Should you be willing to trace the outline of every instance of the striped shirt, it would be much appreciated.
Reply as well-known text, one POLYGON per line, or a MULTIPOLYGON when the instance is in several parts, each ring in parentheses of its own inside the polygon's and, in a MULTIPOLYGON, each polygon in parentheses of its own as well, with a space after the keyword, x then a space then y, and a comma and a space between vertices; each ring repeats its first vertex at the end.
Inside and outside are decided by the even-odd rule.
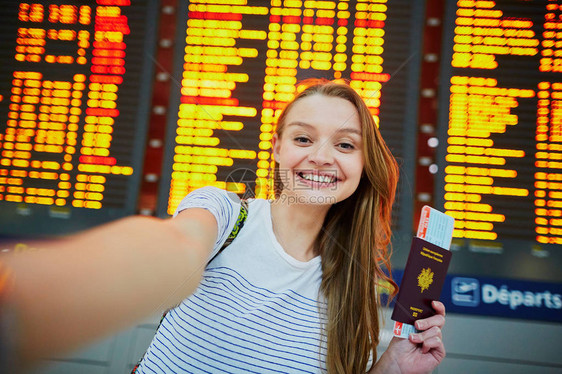
MULTIPOLYGON (((325 343, 326 305, 320 297, 321 265, 319 256, 307 262, 299 261, 287 254, 276 239, 272 229, 269 200, 252 200, 249 205, 248 218, 236 239, 207 266, 201 283, 196 292, 167 314, 138 368, 137 373, 315 373, 325 372, 325 343)), ((222 190, 206 186, 189 194, 180 205, 179 210, 194 207, 206 208, 214 215, 218 223, 218 238, 214 248, 218 250, 231 231, 239 211, 239 203, 222 190)))

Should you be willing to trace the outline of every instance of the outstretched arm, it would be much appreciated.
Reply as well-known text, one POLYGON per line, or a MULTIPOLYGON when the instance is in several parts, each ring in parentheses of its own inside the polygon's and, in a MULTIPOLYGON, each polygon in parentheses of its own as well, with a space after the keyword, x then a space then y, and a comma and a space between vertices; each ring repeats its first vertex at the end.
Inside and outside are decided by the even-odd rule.
POLYGON ((423 374, 432 372, 441 362, 445 356, 445 349, 442 340, 442 335, 441 330, 445 323, 445 307, 440 301, 433 301, 432 306, 436 312, 435 315, 425 319, 416 321, 415 327, 422 332, 413 334, 407 339, 403 339, 394 337, 391 341, 389 346, 376 364, 369 373, 374 374, 382 373, 389 374, 423 374))
POLYGON ((166 220, 136 216, 127 218, 60 240, 37 243, 38 251, 0 256, 0 260, 12 272, 14 282, 4 301, 15 317, 15 349, 21 363, 27 364, 52 355, 67 352, 98 338, 114 333, 158 312, 177 304, 196 289, 217 236, 217 224, 213 215, 204 209, 187 209, 173 219, 166 220))

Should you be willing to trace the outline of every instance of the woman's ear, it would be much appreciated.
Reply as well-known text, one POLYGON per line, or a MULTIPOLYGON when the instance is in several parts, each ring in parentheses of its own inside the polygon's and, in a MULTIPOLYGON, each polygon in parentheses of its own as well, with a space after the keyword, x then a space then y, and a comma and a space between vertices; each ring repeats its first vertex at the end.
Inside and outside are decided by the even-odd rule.
POLYGON ((279 135, 276 133, 274 133, 272 139, 272 147, 274 159, 275 161, 279 160, 278 154, 279 155, 280 142, 279 135))

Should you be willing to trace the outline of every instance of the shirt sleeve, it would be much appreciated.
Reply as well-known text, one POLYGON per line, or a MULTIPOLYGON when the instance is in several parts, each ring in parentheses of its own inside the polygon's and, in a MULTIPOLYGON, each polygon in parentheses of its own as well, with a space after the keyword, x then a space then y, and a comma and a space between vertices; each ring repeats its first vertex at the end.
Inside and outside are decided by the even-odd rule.
POLYGON ((225 191, 215 187, 207 186, 193 191, 186 196, 179 204, 174 214, 174 217, 183 210, 190 208, 202 208, 208 210, 215 218, 217 222, 217 239, 210 257, 211 259, 222 246, 230 234, 237 220, 240 210, 240 198, 234 193, 225 191))

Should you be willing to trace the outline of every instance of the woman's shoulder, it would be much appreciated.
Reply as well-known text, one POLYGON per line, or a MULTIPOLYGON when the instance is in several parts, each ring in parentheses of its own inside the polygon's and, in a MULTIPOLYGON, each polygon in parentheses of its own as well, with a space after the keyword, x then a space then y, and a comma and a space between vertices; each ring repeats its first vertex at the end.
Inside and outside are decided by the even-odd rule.
POLYGON ((221 198, 236 204, 239 204, 241 199, 235 192, 229 191, 213 186, 205 186, 192 191, 185 198, 221 198))
POLYGON ((247 206, 251 206, 255 209, 265 208, 270 206, 271 200, 267 199, 251 197, 244 197, 240 198, 235 192, 229 191, 213 186, 204 186, 192 191, 185 196, 178 206, 178 211, 184 209, 188 206, 192 206, 202 204, 208 204, 226 206, 237 208, 239 208, 241 203, 247 206))
POLYGON ((218 209, 238 209, 240 206, 240 199, 237 194, 212 186, 204 186, 188 193, 178 205, 175 215, 176 215, 181 211, 188 208, 197 207, 205 208, 214 207, 218 209))
POLYGON ((191 196, 206 195, 211 195, 216 196, 214 195, 222 196, 235 197, 233 196, 239 197, 233 192, 232 192, 213 186, 204 186, 191 191, 187 196, 187 197, 191 196))
POLYGON ((242 199, 248 207, 254 207, 254 209, 263 208, 269 208, 271 201, 272 200, 260 198, 242 198, 242 199))

